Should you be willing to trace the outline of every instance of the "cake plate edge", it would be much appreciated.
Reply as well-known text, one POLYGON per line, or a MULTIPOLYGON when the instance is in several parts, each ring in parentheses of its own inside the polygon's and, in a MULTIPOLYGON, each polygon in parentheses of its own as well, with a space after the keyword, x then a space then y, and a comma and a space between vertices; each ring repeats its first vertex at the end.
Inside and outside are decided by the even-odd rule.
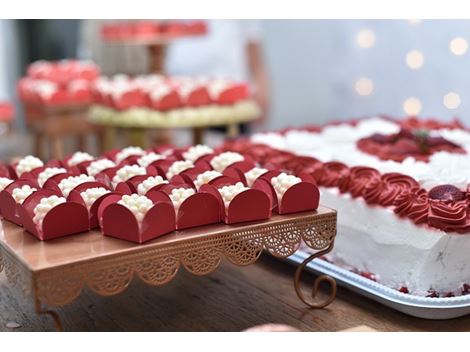
MULTIPOLYGON (((407 294, 398 291, 366 278, 321 259, 315 259, 307 265, 307 269, 317 274, 329 275, 335 279, 339 285, 403 313, 412 316, 425 319, 442 320, 455 318, 470 314, 470 295, 445 298, 438 298, 424 297, 407 294)), ((291 263, 298 264, 302 263, 309 255, 307 252, 300 250, 286 259, 291 263)))

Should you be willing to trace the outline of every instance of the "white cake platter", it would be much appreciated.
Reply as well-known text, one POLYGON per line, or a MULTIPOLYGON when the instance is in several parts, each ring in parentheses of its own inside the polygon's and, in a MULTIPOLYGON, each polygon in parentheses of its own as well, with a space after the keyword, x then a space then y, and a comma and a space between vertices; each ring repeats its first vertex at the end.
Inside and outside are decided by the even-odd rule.
MULTIPOLYGON (((320 259, 315 259, 307 265, 307 269, 317 274, 324 274, 333 277, 339 285, 387 306, 406 314, 419 318, 439 320, 450 319, 459 317, 470 314, 470 295, 445 298, 437 298, 417 296, 403 293, 344 269, 320 259)), ((293 255, 286 259, 292 263, 300 264, 310 255, 304 251, 299 250, 293 255)))

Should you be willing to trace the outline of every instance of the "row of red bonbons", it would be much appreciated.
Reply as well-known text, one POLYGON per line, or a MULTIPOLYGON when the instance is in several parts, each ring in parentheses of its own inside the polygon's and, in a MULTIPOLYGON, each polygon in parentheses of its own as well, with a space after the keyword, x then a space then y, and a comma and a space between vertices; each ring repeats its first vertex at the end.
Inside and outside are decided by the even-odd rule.
POLYGON ((202 35, 207 32, 206 22, 200 20, 184 21, 166 20, 168 21, 146 20, 140 20, 136 21, 116 22, 104 24, 101 29, 101 33, 104 40, 151 40, 163 37, 168 38, 175 38, 185 36, 202 35))
POLYGON ((88 104, 92 102, 92 83, 99 77, 100 73, 99 67, 94 62, 74 60, 64 60, 60 61, 38 61, 31 64, 27 70, 27 76, 22 78, 18 83, 18 93, 22 101, 31 104, 54 105, 77 104, 88 104))
POLYGON ((244 82, 238 82, 222 79, 210 79, 202 77, 195 78, 187 77, 165 77, 156 75, 140 76, 133 78, 123 75, 118 75, 111 78, 100 78, 94 86, 94 100, 96 104, 104 105, 119 110, 124 110, 136 107, 144 107, 160 111, 164 111, 184 107, 199 107, 213 104, 222 105, 231 105, 250 97, 250 92, 248 84, 244 82))
POLYGON ((234 152, 215 153, 210 147, 199 145, 181 149, 143 150, 137 147, 130 147, 109 153, 97 159, 86 153, 78 152, 62 161, 53 161, 45 165, 37 158, 29 156, 11 165, 4 165, 0 170, 0 211, 4 218, 21 226, 41 240, 45 240, 85 231, 99 226, 105 235, 142 243, 173 231, 222 222, 231 224, 269 219, 273 213, 286 214, 317 209, 319 201, 319 192, 312 178, 306 175, 289 175, 277 170, 258 168, 249 158, 234 152))

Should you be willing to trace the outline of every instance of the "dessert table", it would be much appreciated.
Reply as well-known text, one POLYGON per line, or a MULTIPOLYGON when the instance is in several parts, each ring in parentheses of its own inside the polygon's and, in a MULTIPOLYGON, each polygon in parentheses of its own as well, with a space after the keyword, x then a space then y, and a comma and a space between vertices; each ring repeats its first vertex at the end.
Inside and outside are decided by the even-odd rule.
MULTIPOLYGON (((112 298, 99 296, 87 289, 74 303, 57 309, 66 331, 241 331, 253 326, 268 323, 281 323, 290 325, 303 331, 337 331, 362 325, 367 325, 379 331, 468 331, 470 327, 470 316, 444 321, 434 321, 410 317, 352 292, 339 287, 335 301, 324 309, 309 310, 295 295, 292 283, 295 267, 269 255, 263 255, 256 263, 245 268, 240 268, 228 262, 222 262, 218 270, 204 277, 197 277, 185 271, 180 272, 169 284, 159 287, 149 287, 139 280, 135 280, 125 292, 112 298)), ((34 314, 34 308, 28 300, 18 298, 16 289, 7 283, 5 275, 0 275, 0 331, 12 331, 5 326, 9 321, 22 325, 14 331, 51 331, 51 324, 48 317, 34 314)), ((308 273, 302 278, 306 285, 310 284, 316 277, 308 273)))
MULTIPOLYGON (((56 312, 42 306, 63 307, 75 301, 86 288, 103 297, 113 296, 125 291, 136 276, 149 286, 160 286, 168 284, 175 278, 180 266, 196 276, 208 275, 218 268, 223 258, 239 266, 254 264, 263 250, 277 258, 285 258, 296 252, 302 242, 316 251, 296 270, 294 284, 295 291, 302 302, 311 308, 322 308, 333 302, 336 292, 336 282, 329 277, 321 276, 314 282, 313 298, 306 298, 300 286, 301 273, 306 263, 332 250, 336 231, 336 212, 320 205, 319 210, 288 215, 274 215, 268 220, 232 225, 217 224, 173 232, 142 245, 103 236, 98 230, 45 242, 39 241, 19 227, 3 219, 0 234, 0 269, 4 270, 9 282, 18 287, 27 295, 32 294, 36 313, 48 315, 54 319, 57 330, 62 330, 61 316, 56 312), (328 296, 319 298, 315 296, 319 283, 328 281, 330 290, 328 296)), ((200 300, 192 300, 196 305, 200 300)))

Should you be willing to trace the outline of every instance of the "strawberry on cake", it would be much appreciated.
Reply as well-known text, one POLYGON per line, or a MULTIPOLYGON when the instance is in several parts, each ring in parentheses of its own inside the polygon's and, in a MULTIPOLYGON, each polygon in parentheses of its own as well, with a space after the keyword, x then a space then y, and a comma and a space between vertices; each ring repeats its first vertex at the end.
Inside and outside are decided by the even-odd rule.
POLYGON ((254 135, 251 140, 227 143, 224 149, 249 155, 266 168, 275 166, 293 173, 306 172, 313 176, 320 187, 322 203, 338 210, 338 234, 334 249, 326 258, 335 264, 347 268, 395 289, 415 295, 437 297, 460 295, 469 293, 470 265, 468 258, 470 247, 470 132, 457 121, 449 123, 411 118, 400 121, 388 118, 374 118, 330 124, 322 127, 315 126, 254 135))

